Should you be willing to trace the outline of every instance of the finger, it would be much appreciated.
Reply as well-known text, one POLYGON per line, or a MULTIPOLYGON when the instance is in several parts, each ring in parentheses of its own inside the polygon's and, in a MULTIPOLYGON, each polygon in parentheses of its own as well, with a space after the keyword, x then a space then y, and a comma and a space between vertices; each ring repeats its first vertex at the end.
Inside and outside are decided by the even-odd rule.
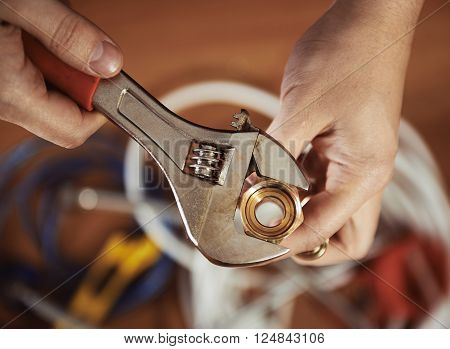
POLYGON ((93 24, 58 1, 52 0, 31 1, 23 0, 0 1, 0 9, 3 19, 20 27, 37 38, 51 51, 63 61, 79 70, 89 74, 106 78, 117 74, 121 69, 123 57, 120 50, 109 37, 93 24))
POLYGON ((313 195, 304 208, 304 223, 293 233, 283 241, 283 245, 290 248, 293 252, 297 253, 311 250, 318 246, 328 239, 335 233, 341 229, 344 225, 353 215, 372 195, 376 194, 367 182, 368 180, 365 176, 357 177, 346 178, 350 183, 343 183, 336 189, 332 192, 325 190, 313 195))
POLYGON ((56 144, 69 148, 73 148, 81 144, 105 122, 105 118, 99 113, 82 111, 72 100, 57 92, 48 92, 41 73, 36 68, 24 54, 21 42, 21 30, 13 25, 0 26, 0 83, 5 88, 0 89, 0 118, 18 125, 56 144))
POLYGON ((327 250, 323 256, 315 260, 306 260, 296 256, 293 259, 299 264, 303 265, 320 266, 331 265, 350 260, 359 260, 365 257, 370 249, 374 239, 378 224, 381 207, 381 201, 382 193, 378 193, 364 204, 344 225, 330 240, 327 250))
POLYGON ((314 99, 303 87, 298 87, 290 90, 286 95, 282 95, 280 112, 268 128, 267 133, 276 139, 295 156, 298 156, 311 141, 318 135, 325 131, 331 118, 319 109, 318 103, 310 103, 314 99))
POLYGON ((95 111, 89 112, 81 109, 70 99, 58 92, 50 90, 44 98, 30 98, 18 108, 18 113, 23 114, 16 119, 21 120, 18 124, 36 135, 60 146, 70 149, 80 146, 82 144, 106 122, 106 118, 100 113, 95 111))

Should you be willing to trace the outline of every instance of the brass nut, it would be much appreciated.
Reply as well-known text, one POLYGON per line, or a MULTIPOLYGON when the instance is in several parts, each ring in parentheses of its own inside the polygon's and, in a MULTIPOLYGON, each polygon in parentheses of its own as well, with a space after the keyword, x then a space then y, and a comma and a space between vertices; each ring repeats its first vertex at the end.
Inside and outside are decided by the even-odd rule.
POLYGON ((266 241, 274 243, 279 243, 284 238, 291 234, 303 221, 303 215, 301 201, 297 189, 278 181, 269 179, 270 180, 264 180, 254 185, 245 192, 242 196, 240 206, 240 213, 244 229, 247 235, 266 241), (261 223, 256 216, 256 209, 262 202, 267 200, 274 202, 280 206, 283 210, 283 216, 279 223, 274 226, 268 226, 261 223))

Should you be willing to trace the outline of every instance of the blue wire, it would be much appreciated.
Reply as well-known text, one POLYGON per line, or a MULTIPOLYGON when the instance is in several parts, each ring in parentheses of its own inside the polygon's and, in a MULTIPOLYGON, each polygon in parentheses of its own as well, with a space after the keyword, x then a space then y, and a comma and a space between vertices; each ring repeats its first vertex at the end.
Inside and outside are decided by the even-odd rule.
MULTIPOLYGON (((93 162, 89 158, 79 158, 61 159, 61 160, 45 162, 22 182, 17 191, 17 199, 21 221, 29 235, 36 240, 39 236, 41 240, 41 246, 45 256, 52 265, 63 265, 57 252, 57 220, 61 207, 54 201, 49 200, 47 192, 54 192, 61 187, 61 183, 77 177, 84 173, 98 168, 93 167, 93 162), (44 188, 49 188, 41 195, 41 201, 45 199, 45 206, 40 208, 41 214, 41 228, 29 219, 33 216, 29 202, 30 198, 36 187, 44 182, 44 188), (50 214, 51 218, 47 223, 47 218, 43 213, 50 214)), ((108 164, 103 164, 110 173, 117 173, 117 169, 121 169, 121 163, 112 159, 107 159, 107 157, 102 157, 108 164)), ((53 193, 53 198, 57 195, 53 193)))
POLYGON ((25 164, 27 160, 33 157, 37 154, 44 148, 51 144, 47 142, 38 138, 32 138, 26 140, 15 148, 10 151, 5 155, 4 155, 0 164, 0 189, 2 188, 10 181, 14 171, 19 167, 25 164))
MULTIPOLYGON (((4 191, 4 187, 14 178, 14 176, 21 167, 26 164, 28 160, 41 153, 48 148, 52 147, 57 148, 52 144, 39 138, 34 137, 24 141, 2 156, 0 164, 0 192, 4 191)), ((121 150, 117 143, 118 142, 112 142, 109 138, 104 136, 100 133, 97 133, 86 142, 87 146, 92 145, 103 146, 110 151, 116 153, 119 157, 121 154, 121 150)), ((9 192, 2 194, 2 201, 0 201, 0 229, 3 225, 7 216, 10 212, 12 207, 12 194, 9 192)))
POLYGON ((30 159, 40 152, 44 148, 50 144, 47 142, 37 138, 32 138, 26 140, 3 156, 0 165, 0 192, 7 192, 2 194, 2 199, 0 202, 0 228, 2 227, 7 217, 11 210, 13 202, 12 198, 12 194, 7 191, 11 188, 4 188, 14 177, 16 171, 30 159))

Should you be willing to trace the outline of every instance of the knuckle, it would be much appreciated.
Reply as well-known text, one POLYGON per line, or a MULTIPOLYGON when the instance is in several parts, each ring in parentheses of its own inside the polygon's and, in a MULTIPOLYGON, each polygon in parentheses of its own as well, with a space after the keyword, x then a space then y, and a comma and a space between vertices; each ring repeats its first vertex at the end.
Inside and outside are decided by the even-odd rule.
POLYGON ((367 186, 371 187, 373 192, 377 192, 383 189, 388 184, 392 177, 394 168, 394 162, 386 159, 382 161, 377 162, 370 170, 371 175, 367 177, 367 186))
POLYGON ((72 48, 75 44, 78 39, 83 20, 83 19, 74 13, 68 13, 60 20, 54 31, 49 45, 51 49, 57 52, 62 52, 72 48))
POLYGON ((20 69, 25 65, 25 56, 21 41, 21 30, 17 27, 11 25, 3 26, 0 25, 0 47, 1 60, 2 72, 5 73, 20 69))
POLYGON ((391 179, 394 171, 394 167, 393 163, 387 163, 389 164, 385 164, 381 169, 380 177, 380 181, 382 184, 383 189, 384 187, 391 179))
POLYGON ((395 156, 385 156, 383 155, 371 153, 354 161, 358 165, 352 170, 362 189, 366 192, 372 194, 384 189, 391 179, 393 174, 395 156))
POLYGON ((16 40, 20 38, 21 34, 21 30, 17 27, 13 25, 9 24, 2 24, 4 25, 0 25, 0 38, 3 40, 16 40))
POLYGON ((72 139, 70 140, 65 140, 59 144, 57 145, 59 145, 66 149, 75 149, 82 145, 83 143, 83 142, 77 139, 72 139))
POLYGON ((61 141, 59 145, 67 149, 74 149, 79 147, 84 144, 88 137, 82 134, 78 134, 76 135, 72 135, 68 136, 62 141, 61 141))
POLYGON ((387 147, 383 149, 379 149, 377 154, 375 158, 376 161, 380 167, 381 168, 385 170, 388 170, 393 167, 397 153, 398 147, 393 145, 387 147))

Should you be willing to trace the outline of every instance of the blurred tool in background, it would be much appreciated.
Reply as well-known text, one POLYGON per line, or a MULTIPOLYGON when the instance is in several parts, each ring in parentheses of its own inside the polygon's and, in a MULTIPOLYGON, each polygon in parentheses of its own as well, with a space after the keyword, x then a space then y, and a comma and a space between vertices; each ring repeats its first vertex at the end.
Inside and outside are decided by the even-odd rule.
MULTIPOLYGON (((70 314, 94 326, 99 326, 118 300, 125 289, 136 277, 155 265, 160 256, 160 252, 154 244, 144 236, 127 238, 125 234, 120 233, 111 235, 98 257, 90 267, 84 279, 70 302, 69 309, 70 314)), ((152 269, 150 274, 138 283, 142 284, 130 292, 117 306, 123 309, 127 303, 138 304, 144 298, 153 296, 164 277, 161 273, 157 273, 152 269)))

